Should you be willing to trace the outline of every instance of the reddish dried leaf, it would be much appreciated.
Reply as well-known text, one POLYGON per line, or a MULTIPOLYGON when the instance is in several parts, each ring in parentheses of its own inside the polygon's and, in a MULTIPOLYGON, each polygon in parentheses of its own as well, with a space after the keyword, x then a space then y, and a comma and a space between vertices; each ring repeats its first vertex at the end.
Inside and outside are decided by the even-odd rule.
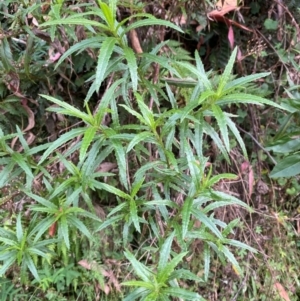
POLYGON ((143 49, 142 49, 138 35, 135 29, 132 29, 129 33, 129 35, 131 42, 133 50, 138 54, 139 54, 143 53, 143 49))
POLYGON ((253 170, 251 165, 249 168, 248 178, 249 184, 249 197, 250 199, 253 192, 254 182, 254 175, 253 170))
POLYGON ((248 171, 248 169, 250 165, 251 164, 247 161, 245 161, 241 164, 240 171, 242 174, 248 171))
POLYGON ((286 301, 290 301, 290 299, 286 291, 282 285, 278 282, 277 281, 274 285, 278 292, 281 297, 282 298, 286 301))
POLYGON ((21 103, 23 107, 28 115, 28 123, 27 127, 22 131, 25 132, 26 132, 32 129, 35 125, 35 117, 33 112, 29 107, 27 104, 27 99, 22 98, 21 103))
POLYGON ((234 47, 234 32, 232 27, 230 24, 228 32, 228 38, 231 49, 235 48, 234 47))
POLYGON ((49 231, 49 236, 52 237, 55 235, 56 231, 56 224, 58 223, 55 222, 50 226, 49 231))
POLYGON ((237 57, 237 61, 240 62, 243 58, 242 52, 241 51, 239 47, 238 48, 237 57))
POLYGON ((82 260, 77 263, 82 266, 84 268, 88 270, 91 270, 91 263, 90 263, 86 260, 82 260))
POLYGON ((233 11, 239 9, 238 2, 237 0, 226 0, 223 4, 220 0, 216 5, 216 9, 208 13, 208 17, 211 18, 213 18, 223 16, 231 11, 233 11))

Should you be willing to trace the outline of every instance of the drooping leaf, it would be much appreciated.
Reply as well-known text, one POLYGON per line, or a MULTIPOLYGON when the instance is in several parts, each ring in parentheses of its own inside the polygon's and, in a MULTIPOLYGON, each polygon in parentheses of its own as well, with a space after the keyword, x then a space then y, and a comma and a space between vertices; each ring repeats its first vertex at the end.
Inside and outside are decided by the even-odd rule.
POLYGON ((222 139, 226 148, 227 152, 231 151, 230 150, 229 139, 227 125, 227 121, 226 117, 224 113, 218 105, 214 105, 214 103, 211 107, 213 114, 217 121, 222 137, 222 139))
POLYGON ((85 133, 86 128, 84 127, 81 128, 77 128, 70 130, 72 131, 67 132, 54 141, 44 153, 41 158, 38 164, 39 166, 55 149, 59 148, 62 145, 66 143, 70 140, 75 138, 85 133))
POLYGON ((126 152, 130 152, 135 146, 136 145, 142 142, 148 142, 149 138, 152 138, 153 136, 154 135, 150 132, 141 132, 134 136, 134 137, 128 145, 126 152))
POLYGON ((221 105, 219 106, 230 104, 244 103, 245 104, 250 103, 248 104, 264 105, 264 104, 272 106, 278 108, 282 110, 285 110, 285 108, 278 104, 265 98, 251 94, 243 93, 234 93, 226 95, 225 95, 216 101, 216 104, 221 105))
POLYGON ((145 282, 151 283, 151 276, 152 274, 150 270, 139 261, 136 259, 134 255, 127 250, 124 253, 125 257, 129 260, 136 274, 145 282))
MULTIPOLYGON (((78 25, 89 26, 93 26, 101 28, 106 31, 110 31, 110 28, 107 26, 98 22, 93 20, 90 20, 83 18, 82 19, 79 13, 77 16, 65 18, 64 19, 54 20, 48 21, 44 23, 39 25, 41 27, 45 27, 51 25, 65 25, 63 24, 70 25, 78 25)), ((84 13, 87 14, 92 14, 92 12, 87 12, 89 13, 84 13)))
POLYGON ((153 18, 136 21, 131 24, 127 27, 125 28, 124 33, 125 34, 131 30, 137 28, 145 26, 153 26, 153 25, 170 27, 171 28, 182 33, 183 33, 182 29, 179 27, 170 22, 165 20, 157 19, 154 16, 153 18))

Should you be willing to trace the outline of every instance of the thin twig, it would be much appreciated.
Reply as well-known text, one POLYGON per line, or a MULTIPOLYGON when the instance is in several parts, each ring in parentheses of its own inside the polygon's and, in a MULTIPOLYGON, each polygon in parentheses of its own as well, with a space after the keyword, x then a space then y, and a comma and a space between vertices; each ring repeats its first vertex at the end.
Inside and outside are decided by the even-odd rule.
POLYGON ((257 146, 263 150, 275 165, 277 164, 276 160, 272 157, 268 150, 265 149, 253 135, 248 132, 247 132, 241 128, 242 127, 236 126, 240 129, 239 130, 250 136, 257 146))

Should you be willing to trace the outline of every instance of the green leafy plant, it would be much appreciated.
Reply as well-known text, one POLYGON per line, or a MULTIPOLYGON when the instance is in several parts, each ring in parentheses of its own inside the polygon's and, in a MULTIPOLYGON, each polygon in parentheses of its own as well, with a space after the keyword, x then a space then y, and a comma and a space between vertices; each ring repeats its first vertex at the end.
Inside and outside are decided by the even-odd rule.
POLYGON ((185 300, 206 300, 197 294, 178 287, 177 279, 182 278, 200 281, 198 277, 189 271, 184 269, 176 270, 177 266, 187 254, 187 252, 181 253, 176 255, 169 261, 171 253, 171 246, 175 235, 173 232, 164 242, 160 250, 160 255, 158 265, 155 270, 151 270, 136 259, 134 255, 128 251, 125 252, 125 256, 130 262, 135 272, 141 280, 135 280, 123 282, 122 285, 137 287, 134 291, 127 296, 124 300, 135 300, 139 298, 139 300, 171 300, 170 297, 174 297, 181 298, 185 300))
POLYGON ((1 237, 0 238, 0 259, 3 263, 0 269, 0 275, 5 274, 12 265, 16 265, 20 267, 21 282, 25 282, 27 279, 27 271, 28 269, 36 279, 40 279, 37 270, 36 265, 39 257, 43 258, 49 261, 53 255, 49 247, 49 246, 58 241, 54 239, 39 240, 40 237, 35 235, 36 233, 32 227, 24 229, 21 222, 21 215, 19 214, 17 218, 15 231, 8 229, 4 227, 0 228, 1 237))
MULTIPOLYGON (((176 20, 176 13, 165 6, 161 11, 167 14, 160 19, 148 13, 158 5, 139 1, 103 1, 91 2, 59 1, 33 4, 24 0, 20 6, 8 0, 0 4, 3 11, 1 15, 0 72, 1 120, 4 125, 0 133, 0 216, 6 221, 0 231, 0 276, 23 282, 26 286, 19 289, 31 298, 53 300, 103 300, 203 300, 207 292, 202 286, 209 287, 215 267, 232 267, 236 277, 244 276, 245 265, 246 251, 256 253, 256 249, 238 238, 242 225, 238 213, 248 211, 256 226, 253 210, 242 200, 243 194, 223 187, 245 184, 239 161, 229 167, 235 153, 239 153, 241 160, 249 161, 248 152, 252 147, 239 131, 239 124, 247 115, 243 106, 268 106, 289 111, 294 117, 298 114, 296 101, 280 105, 267 99, 257 91, 257 80, 268 80, 270 72, 257 73, 238 78, 232 74, 238 50, 234 48, 227 64, 228 45, 222 44, 220 55, 225 59, 217 62, 218 72, 205 70, 207 61, 203 62, 197 50, 193 59, 184 44, 164 38, 182 32, 182 28, 165 19, 176 20), (219 217, 227 209, 235 212, 235 216, 219 217), (202 272, 201 278, 191 272, 197 270, 202 272), (85 270, 78 266, 85 261, 85 270), (141 47, 135 47, 138 39, 141 47), (131 275, 132 267, 136 278, 131 275), (195 245, 199 251, 195 254, 195 245)), ((288 131, 287 146, 295 157, 298 144, 289 145, 296 132, 288 131)), ((284 126, 275 138, 275 144, 285 136, 279 133, 287 130, 284 126)), ((184 0, 180 9, 184 15, 188 3, 184 0)), ((215 285, 222 281, 217 273, 214 278, 215 285)), ((200 43, 198 31, 196 39, 200 43)))
POLYGON ((124 58, 127 63, 125 71, 125 78, 128 70, 131 80, 131 84, 134 91, 136 91, 138 86, 139 75, 137 63, 137 59, 131 47, 128 46, 128 42, 126 36, 130 31, 140 27, 155 25, 166 26, 182 32, 179 27, 168 21, 156 19, 153 15, 143 13, 139 14, 135 14, 119 22, 116 20, 117 1, 110 1, 108 5, 100 0, 98 2, 99 8, 94 8, 89 12, 73 15, 69 17, 48 21, 41 25, 43 27, 57 25, 81 25, 86 26, 89 30, 94 31, 91 26, 93 26, 105 33, 105 39, 100 35, 89 40, 85 40, 69 49, 59 60, 57 66, 68 56, 77 51, 81 51, 90 47, 92 48, 101 46, 97 64, 96 73, 88 80, 94 80, 89 90, 85 99, 86 103, 89 100, 93 93, 99 91, 101 85, 104 79, 111 73, 121 69, 118 63, 124 58), (91 15, 95 15, 103 22, 93 21, 84 17, 91 15), (120 55, 117 60, 111 58, 114 52, 120 55), (126 23, 135 19, 142 19, 137 21, 132 22, 129 26, 125 26, 126 23))
POLYGON ((276 153, 284 156, 275 166, 271 172, 270 175, 271 178, 292 177, 299 174, 299 157, 300 159, 299 153, 300 145, 298 136, 299 132, 298 124, 299 106, 296 100, 299 98, 299 94, 296 90, 297 86, 296 86, 291 83, 291 88, 285 90, 290 99, 284 99, 281 104, 290 112, 284 119, 283 123, 278 131, 274 137, 269 143, 267 150, 272 151, 276 153))
POLYGON ((26 295, 21 293, 21 288, 17 288, 10 280, 6 279, 0 279, 0 292, 1 290, 0 296, 0 300, 3 301, 7 301, 20 300, 25 297, 26 297, 26 295))
MULTIPOLYGON (((192 93, 192 95, 185 108, 181 110, 178 116, 181 122, 186 122, 189 127, 191 123, 200 136, 198 140, 201 144, 196 148, 201 152, 202 148, 202 141, 204 133, 211 136, 216 145, 228 162, 229 160, 228 153, 230 150, 230 142, 228 129, 230 129, 241 148, 245 157, 247 158, 247 154, 245 145, 236 126, 231 117, 236 117, 225 112, 223 107, 235 104, 243 104, 268 105, 283 109, 283 107, 265 98, 251 94, 245 93, 252 82, 270 74, 264 73, 255 74, 235 79, 232 79, 232 70, 237 52, 237 48, 235 48, 223 73, 221 76, 215 76, 213 80, 208 77, 211 73, 206 73, 198 54, 196 52, 196 67, 188 63, 182 62, 178 63, 179 66, 190 71, 196 78, 195 88, 192 93), (221 135, 221 139, 218 133, 205 119, 205 117, 212 117, 216 119, 218 129, 221 135)), ((198 156, 203 157, 200 152, 198 156)))
MULTIPOLYGON (((33 211, 46 213, 47 217, 43 221, 39 223, 33 231, 36 231, 37 233, 36 237, 39 238, 48 230, 55 225, 57 228, 58 238, 64 241, 65 244, 68 249, 70 248, 70 241, 69 237, 70 227, 73 231, 76 229, 83 233, 85 236, 91 240, 93 239, 91 234, 89 231, 79 218, 79 216, 84 216, 92 218, 99 219, 97 217, 86 211, 80 208, 71 206, 78 191, 75 192, 65 199, 66 198, 58 198, 50 201, 46 199, 28 192, 27 191, 27 195, 31 197, 39 204, 32 205, 31 208, 33 211)), ((53 229, 53 233, 51 233, 51 237, 55 235, 55 229, 53 229)))

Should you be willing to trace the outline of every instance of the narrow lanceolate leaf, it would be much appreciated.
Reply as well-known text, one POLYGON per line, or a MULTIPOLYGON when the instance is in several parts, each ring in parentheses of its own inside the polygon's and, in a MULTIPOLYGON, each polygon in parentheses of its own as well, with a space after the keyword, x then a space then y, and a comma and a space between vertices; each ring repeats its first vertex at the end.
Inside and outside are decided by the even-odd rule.
POLYGON ((254 248, 251 247, 246 244, 236 240, 230 239, 226 239, 222 242, 238 248, 241 249, 245 249, 251 251, 249 252, 257 253, 258 251, 254 248))
POLYGON ((51 144, 47 150, 45 151, 38 164, 39 165, 56 149, 70 140, 74 138, 79 136, 85 132, 86 128, 84 127, 82 128, 76 128, 66 133, 61 136, 51 144))
POLYGON ((130 200, 130 216, 132 220, 136 230, 140 233, 139 217, 138 216, 137 212, 137 208, 135 200, 131 199, 133 200, 130 200))
POLYGON ((137 71, 138 67, 137 68, 137 63, 134 51, 130 47, 126 47, 123 49, 125 58, 127 62, 131 78, 133 90, 135 91, 137 90, 138 80, 138 75, 137 71))
POLYGON ((73 45, 65 52, 62 55, 59 59, 55 66, 55 69, 57 69, 60 64, 69 56, 75 52, 81 52, 85 50, 87 48, 99 48, 101 47, 101 43, 104 39, 104 37, 102 36, 97 36, 91 38, 85 39, 73 45))
POLYGON ((166 265, 163 269, 158 272, 157 279, 158 283, 163 284, 167 281, 171 274, 175 269, 177 266, 187 254, 189 252, 184 252, 177 255, 168 263, 166 265))
POLYGON ((193 154, 190 146, 186 140, 185 138, 184 143, 184 150, 188 163, 189 170, 192 178, 193 184, 195 185, 197 192, 201 182, 201 177, 200 166, 197 165, 195 158, 193 154))
POLYGON ((132 186, 131 193, 131 197, 134 198, 137 194, 142 186, 144 182, 145 178, 143 178, 139 180, 134 182, 132 186))
POLYGON ((136 274, 145 282, 150 282, 151 284, 151 276, 152 274, 150 270, 139 261, 136 259, 134 255, 127 250, 124 253, 125 257, 129 260, 136 274))
MULTIPOLYGON (((190 101, 182 110, 181 108, 180 115, 181 115, 180 118, 180 122, 183 122, 184 119, 188 117, 190 113, 193 113, 193 110, 197 107, 199 106, 198 101, 197 99, 190 101)), ((204 92, 202 93, 204 93, 208 92, 206 91, 204 92)), ((215 93, 213 92, 212 92, 213 94, 215 93)))
POLYGON ((190 220, 191 210, 193 203, 193 199, 190 197, 188 197, 185 201, 183 206, 182 209, 182 213, 181 211, 182 217, 182 239, 185 239, 185 237, 187 233, 190 220))
POLYGON ((2 63, 4 70, 7 72, 11 70, 14 70, 14 67, 12 63, 13 61, 12 53, 11 50, 10 45, 6 37, 4 37, 0 42, 0 60, 2 63))
POLYGON ((202 74, 196 67, 189 63, 183 62, 177 62, 176 64, 186 69, 192 73, 193 74, 197 76, 199 81, 203 82, 204 85, 207 90, 211 90, 211 84, 207 82, 207 76, 202 74))
POLYGON ((105 93, 101 99, 101 101, 96 113, 95 117, 97 121, 96 124, 99 125, 100 125, 104 116, 107 111, 107 109, 109 106, 111 99, 114 97, 115 91, 117 88, 125 79, 121 78, 113 83, 110 87, 105 93))
POLYGON ((69 216, 68 219, 69 224, 75 227, 87 237, 91 240, 93 239, 93 237, 85 225, 75 216, 69 216))
POLYGON ((143 117, 143 116, 134 110, 133 110, 129 107, 125 105, 121 104, 120 106, 121 106, 131 114, 137 118, 142 124, 147 124, 146 120, 143 117))
POLYGON ((228 153, 230 150, 229 139, 227 127, 226 118, 225 114, 223 112, 219 106, 213 104, 211 107, 213 114, 217 121, 222 137, 225 146, 228 153))
POLYGON ((105 20, 107 24, 111 30, 114 30, 114 26, 115 20, 113 13, 110 8, 106 3, 102 2, 99 3, 99 4, 105 18, 105 20))
POLYGON ((92 184, 95 188, 102 189, 109 192, 114 194, 122 198, 129 200, 132 198, 127 194, 121 190, 115 187, 108 184, 99 182, 100 181, 92 180, 92 184))
POLYGON ((110 0, 109 3, 109 7, 112 15, 115 21, 115 18, 117 7, 118 0, 110 0))
POLYGON ((1 266, 0 271, 0 275, 1 277, 5 275, 6 272, 10 267, 12 265, 16 262, 16 258, 15 256, 11 256, 11 257, 4 261, 2 265, 1 266))
POLYGON ((217 89, 217 93, 218 95, 222 95, 224 92, 225 85, 226 85, 230 78, 235 60, 237 52, 237 47, 235 47, 226 66, 224 71, 220 78, 219 84, 217 89))
POLYGON ((117 224, 117 222, 121 221, 123 218, 123 214, 121 215, 117 215, 110 218, 104 221, 95 231, 96 232, 101 231, 106 228, 110 226, 111 225, 117 224))
POLYGON ((16 234, 18 242, 22 242, 21 241, 23 238, 23 231, 21 221, 21 215, 19 214, 17 218, 16 229, 16 234))
POLYGON ((127 282, 122 282, 121 285, 126 286, 131 286, 142 287, 146 288, 150 290, 153 290, 153 284, 149 282, 139 281, 125 281, 127 282))
POLYGON ((200 160, 203 158, 203 141, 204 135, 202 123, 203 121, 203 115, 200 111, 195 117, 199 120, 199 123, 195 123, 194 127, 195 135, 195 146, 196 152, 200 160))
POLYGON ((134 136, 134 137, 128 145, 126 152, 128 153, 134 146, 141 143, 142 142, 148 142, 148 138, 153 137, 153 134, 150 132, 142 132, 138 134, 134 136))
POLYGON ((210 136, 216 145, 217 147, 221 152, 227 161, 227 162, 231 162, 230 161, 227 150, 226 149, 224 146, 224 145, 217 132, 213 129, 211 125, 210 125, 206 122, 203 121, 203 129, 206 134, 210 136))
POLYGON ((238 142, 242 150, 243 154, 246 159, 248 159, 247 151, 245 145, 244 141, 241 136, 240 133, 235 124, 227 114, 225 113, 226 122, 229 128, 234 135, 238 142))
POLYGON ((62 235, 64 241, 67 248, 68 249, 70 249, 69 232, 68 222, 65 216, 62 216, 59 221, 59 228, 60 232, 62 235))
POLYGON ((32 178, 34 177, 28 163, 26 162, 24 157, 19 153, 18 152, 14 152, 11 156, 14 161, 23 169, 27 176, 30 176, 28 177, 32 178))
MULTIPOLYGON (((169 288, 164 288, 162 291, 163 294, 168 295, 179 298, 182 300, 193 300, 202 301, 206 301, 205 299, 201 297, 198 293, 192 292, 189 291, 178 287, 167 287, 169 288)), ((167 300, 169 300, 168 298, 167 300)))
POLYGON ((251 94, 243 93, 232 93, 234 94, 229 94, 221 97, 220 99, 216 101, 216 104, 221 105, 233 104, 240 103, 245 103, 260 105, 269 105, 283 110, 287 110, 285 108, 272 101, 269 100, 262 97, 251 94))
POLYGON ((223 235, 222 234, 218 229, 216 226, 216 225, 207 215, 202 213, 199 209, 195 208, 192 208, 192 213, 195 217, 197 219, 202 223, 216 235, 219 239, 223 239, 223 235))
POLYGON ((152 63, 156 63, 163 67, 167 70, 174 76, 181 78, 181 76, 179 72, 173 67, 171 66, 174 64, 173 61, 164 57, 157 56, 156 54, 147 53, 143 53, 142 55, 141 53, 142 58, 146 59, 147 63, 143 66, 143 70, 146 72, 152 63))
POLYGON ((204 280, 206 281, 208 280, 210 264, 211 255, 210 252, 210 248, 208 244, 206 243, 204 243, 203 255, 204 261, 204 280))
POLYGON ((49 111, 58 113, 62 114, 76 117, 89 124, 93 124, 93 120, 92 116, 88 115, 89 114, 84 113, 77 109, 73 106, 65 102, 50 96, 41 94, 42 97, 58 105, 63 108, 55 107, 51 107, 47 109, 49 111))
POLYGON ((56 208, 57 208, 55 204, 43 198, 28 191, 24 190, 23 192, 27 194, 30 197, 47 208, 53 209, 56 210, 56 208))
POLYGON ((247 84, 256 80, 267 76, 270 75, 270 72, 266 72, 262 73, 258 73, 247 76, 241 77, 233 80, 227 83, 223 90, 223 93, 226 94, 238 88, 242 88, 247 84))
POLYGON ((56 222, 56 218, 55 215, 49 215, 49 216, 44 218, 42 221, 37 224, 32 231, 32 233, 36 233, 37 232, 36 236, 35 234, 34 242, 37 242, 39 239, 51 226, 53 224, 56 222))
POLYGON ((32 274, 35 278, 35 279, 40 280, 40 278, 37 271, 36 267, 30 255, 29 254, 25 254, 23 258, 24 263, 26 264, 32 274))
POLYGON ((221 245, 218 247, 220 252, 222 252, 229 261, 233 266, 233 268, 238 276, 241 276, 243 273, 236 259, 233 254, 226 246, 222 245, 221 245))
POLYGON ((174 238, 175 234, 173 231, 170 236, 166 239, 162 246, 160 250, 160 257, 158 265, 158 272, 160 272, 165 268, 170 257, 172 243, 174 238))
MULTIPOLYGON (((197 84, 199 82, 193 79, 186 78, 182 79, 174 78, 163 78, 160 80, 166 83, 167 90, 169 88, 168 84, 180 87, 195 87, 197 84)), ((168 92, 169 97, 170 99, 169 90, 168 92)))
POLYGON ((196 65, 197 69, 201 75, 202 81, 203 84, 208 91, 210 91, 212 90, 212 86, 211 83, 208 78, 204 68, 203 64, 199 55, 199 51, 195 51, 195 53, 196 65))
POLYGON ((15 162, 11 161, 4 166, 0 173, 0 188, 7 184, 8 180, 13 169, 15 165, 15 162))
POLYGON ((222 174, 220 174, 212 177, 210 178, 207 184, 208 187, 211 187, 217 183, 221 180, 223 179, 236 180, 238 179, 238 176, 234 174, 226 173, 222 174))
MULTIPOLYGON (((210 195, 214 200, 221 201, 228 201, 232 202, 232 205, 236 205, 241 206, 247 209, 247 210, 251 210, 251 207, 244 202, 233 196, 223 192, 214 190, 211 190, 210 195)), ((206 207, 204 208, 206 208, 214 203, 212 203, 206 207)))
POLYGON ((182 33, 183 33, 182 29, 179 27, 168 21, 163 20, 154 18, 150 18, 152 19, 146 19, 134 22, 132 24, 125 28, 124 33, 124 34, 130 31, 130 30, 144 26, 150 26, 157 25, 169 27, 174 29, 182 33))
POLYGON ((101 84, 104 79, 105 72, 114 49, 115 45, 117 41, 116 38, 112 37, 107 37, 109 38, 106 38, 101 47, 96 70, 96 76, 95 81, 96 90, 97 92, 100 88, 101 84))
POLYGON ((74 18, 69 17, 69 18, 62 19, 50 21, 44 23, 39 25, 39 27, 43 27, 51 25, 65 25, 63 24, 75 25, 92 26, 99 27, 105 30, 105 31, 109 31, 110 30, 107 26, 96 21, 86 19, 82 18, 78 18, 72 17, 74 18))
POLYGON ((145 103, 141 95, 137 93, 135 93, 140 111, 141 111, 142 115, 146 121, 147 124, 152 130, 155 126, 155 124, 153 112, 151 111, 145 103))
POLYGON ((86 153, 91 143, 95 136, 97 130, 96 127, 89 127, 84 134, 84 135, 81 146, 80 150, 79 161, 82 163, 86 155, 86 153))
POLYGON ((114 139, 112 139, 110 140, 114 147, 114 150, 118 166, 119 173, 119 177, 122 184, 125 188, 128 188, 127 175, 127 169, 126 158, 126 154, 121 141, 114 139))

